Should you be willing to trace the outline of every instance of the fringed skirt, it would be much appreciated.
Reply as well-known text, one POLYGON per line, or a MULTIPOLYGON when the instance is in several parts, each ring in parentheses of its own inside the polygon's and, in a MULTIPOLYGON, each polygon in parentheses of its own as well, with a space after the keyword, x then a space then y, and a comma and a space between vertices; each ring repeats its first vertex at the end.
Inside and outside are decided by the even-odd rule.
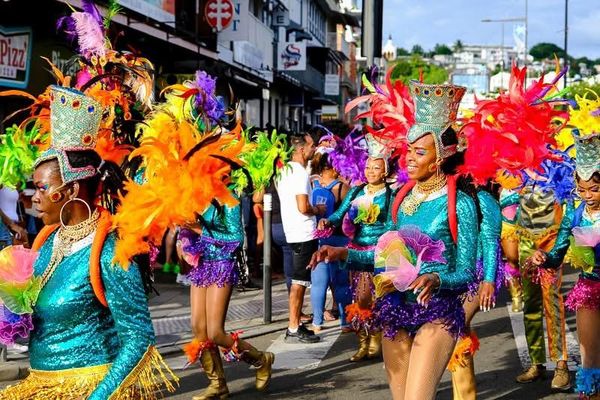
POLYGON ((568 293, 565 305, 571 310, 575 311, 581 308, 595 310, 600 310, 600 281, 586 278, 580 277, 572 290, 568 293))
MULTIPOLYGON (((504 282, 505 278, 505 264, 502 258, 502 250, 500 244, 498 244, 497 249, 497 254, 496 261, 497 259, 496 271, 494 279, 495 293, 497 295, 504 282)), ((478 258, 476 265, 476 273, 475 280, 470 283, 467 295, 470 299, 478 294, 480 284, 484 281, 485 274, 484 273, 484 267, 483 258, 478 258)))
MULTIPOLYGON (((15 385, 9 386, 0 393, 0 400, 64 400, 85 399, 89 397, 102 381, 110 369, 111 364, 52 371, 32 370, 27 378, 15 385)), ((122 383, 115 393, 111 395, 110 400, 152 400, 164 397, 162 390, 172 392, 176 389, 171 381, 177 383, 178 379, 171 371, 155 348, 150 347, 144 357, 122 383)))
POLYGON ((239 241, 229 241, 221 240, 205 236, 200 236, 189 230, 182 230, 178 239, 181 241, 184 254, 184 258, 188 264, 194 266, 188 275, 191 282, 198 287, 207 287, 215 285, 219 287, 223 287, 227 285, 236 286, 239 280, 239 274, 237 266, 236 252, 240 245, 239 241))
POLYGON ((376 299, 372 315, 372 327, 382 331, 386 338, 393 340, 402 329, 412 336, 416 334, 420 327, 427 323, 438 323, 443 325, 453 337, 457 338, 461 336, 465 329, 465 315, 460 295, 441 292, 433 295, 425 306, 419 305, 415 299, 407 299, 408 292, 393 292, 376 299))

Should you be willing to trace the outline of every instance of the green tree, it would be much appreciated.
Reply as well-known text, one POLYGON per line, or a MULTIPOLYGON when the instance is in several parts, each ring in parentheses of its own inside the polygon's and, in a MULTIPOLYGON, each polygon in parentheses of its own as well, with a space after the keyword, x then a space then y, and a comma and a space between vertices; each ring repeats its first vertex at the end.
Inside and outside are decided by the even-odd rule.
POLYGON ((397 49, 396 54, 398 57, 403 56, 407 56, 411 54, 405 49, 400 47, 398 48, 397 49))
POLYGON ((563 49, 553 43, 547 43, 543 42, 535 45, 530 49, 529 54, 534 57, 535 60, 551 59, 555 55, 560 58, 564 58, 565 53, 563 49))
POLYGON ((411 50, 411 54, 415 54, 422 55, 424 54, 424 50, 423 47, 417 44, 414 44, 411 50))
POLYGON ((461 52, 464 48, 464 46, 461 40, 459 39, 457 39, 453 45, 452 48, 454 51, 455 52, 461 52))
POLYGON ((447 45, 443 44, 436 44, 434 47, 433 52, 434 54, 439 55, 450 55, 453 53, 451 49, 447 45))
POLYGON ((413 55, 410 60, 403 60, 396 63, 393 67, 391 75, 392 80, 396 80, 401 79, 405 84, 414 79, 419 80, 420 71, 422 71, 424 83, 433 84, 440 84, 448 81, 448 71, 441 67, 427 63, 418 55, 413 55))

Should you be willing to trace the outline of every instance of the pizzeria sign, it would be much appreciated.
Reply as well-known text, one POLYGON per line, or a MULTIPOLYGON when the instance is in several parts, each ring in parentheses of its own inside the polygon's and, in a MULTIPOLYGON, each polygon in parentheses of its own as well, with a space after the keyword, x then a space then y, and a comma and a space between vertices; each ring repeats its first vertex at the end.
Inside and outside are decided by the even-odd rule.
POLYGON ((8 28, 0 25, 0 86, 19 88, 26 88, 28 84, 30 68, 32 42, 31 44, 32 32, 30 27, 21 27, 17 28, 13 27, 8 28))

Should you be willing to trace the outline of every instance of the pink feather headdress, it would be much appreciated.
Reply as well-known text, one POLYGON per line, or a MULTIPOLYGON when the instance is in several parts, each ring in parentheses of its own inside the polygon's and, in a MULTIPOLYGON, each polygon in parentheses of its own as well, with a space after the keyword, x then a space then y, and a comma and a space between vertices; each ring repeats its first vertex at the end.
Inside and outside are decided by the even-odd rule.
POLYGON ((408 88, 399 80, 392 82, 391 75, 393 69, 391 67, 386 74, 384 86, 370 82, 363 74, 362 84, 369 93, 358 97, 349 102, 345 108, 346 114, 364 102, 370 106, 368 111, 358 114, 354 119, 369 118, 373 122, 373 127, 367 125, 367 130, 380 142, 390 149, 394 156, 404 154, 406 147, 406 136, 409 129, 415 122, 415 107, 408 88))

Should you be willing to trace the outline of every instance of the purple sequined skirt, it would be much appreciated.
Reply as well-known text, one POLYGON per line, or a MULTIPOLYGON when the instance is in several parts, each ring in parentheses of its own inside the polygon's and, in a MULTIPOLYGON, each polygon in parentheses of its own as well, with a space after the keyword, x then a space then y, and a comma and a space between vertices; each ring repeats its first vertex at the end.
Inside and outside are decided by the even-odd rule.
POLYGON ((181 240, 183 244, 183 251, 187 254, 187 258, 195 261, 196 266, 192 269, 188 275, 193 285, 200 287, 207 287, 215 285, 222 287, 228 285, 232 286, 238 284, 239 276, 236 261, 236 251, 241 243, 234 241, 226 241, 213 238, 206 236, 200 236, 189 230, 181 230, 178 240, 181 240))
POLYGON ((371 326, 376 329, 382 331, 385 337, 393 340, 401 330, 408 332, 411 336, 416 334, 419 328, 425 324, 433 322, 442 324, 454 338, 461 337, 465 329, 465 314, 459 294, 445 293, 441 292, 433 295, 425 307, 420 305, 415 300, 407 301, 407 297, 412 295, 407 292, 393 292, 375 300, 371 326))
POLYGON ((574 287, 568 294, 565 303, 566 307, 574 311, 578 310, 580 308, 594 310, 600 310, 600 281, 580 277, 574 287))

